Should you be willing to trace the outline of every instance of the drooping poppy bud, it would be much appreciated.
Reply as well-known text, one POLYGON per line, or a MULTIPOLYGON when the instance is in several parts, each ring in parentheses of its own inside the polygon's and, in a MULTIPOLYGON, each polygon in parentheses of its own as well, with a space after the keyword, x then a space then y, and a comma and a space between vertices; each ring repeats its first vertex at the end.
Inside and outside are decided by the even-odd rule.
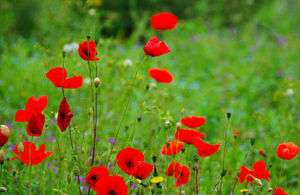
POLYGON ((3 144, 6 144, 9 138, 10 134, 10 130, 8 126, 4 125, 0 125, 0 145, 1 147, 5 145, 3 144))
POLYGON ((59 109, 58 116, 57 120, 58 124, 59 127, 62 132, 66 130, 67 126, 68 127, 73 116, 73 115, 67 102, 66 98, 64 97, 62 101, 61 102, 59 109))

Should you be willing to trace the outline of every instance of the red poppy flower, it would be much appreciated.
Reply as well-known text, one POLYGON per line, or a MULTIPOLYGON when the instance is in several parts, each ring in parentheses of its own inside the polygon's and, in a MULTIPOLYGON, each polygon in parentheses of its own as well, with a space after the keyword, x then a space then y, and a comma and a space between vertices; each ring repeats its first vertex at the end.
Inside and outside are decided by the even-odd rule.
POLYGON ((103 166, 99 166, 101 167, 92 167, 90 171, 89 171, 87 176, 86 177, 86 181, 90 186, 93 190, 96 190, 96 185, 99 180, 103 177, 105 176, 109 176, 109 172, 107 168, 103 166))
POLYGON ((170 52, 169 48, 166 45, 163 41, 160 42, 157 37, 153 36, 147 43, 144 47, 144 49, 145 55, 149 55, 153 57, 157 57, 159 56, 170 52))
POLYGON ((57 68, 53 68, 48 72, 46 73, 46 77, 57 87, 62 87, 66 89, 78 88, 82 87, 82 76, 74 76, 70 78, 67 78, 67 72, 65 68, 59 67, 55 67, 57 68))
POLYGON ((192 116, 190 117, 183 117, 180 122, 184 125, 190 128, 196 128, 202 126, 206 121, 207 120, 203 117, 192 116))
POLYGON ((147 178, 152 171, 153 169, 153 165, 151 164, 146 163, 142 161, 138 161, 136 164, 136 168, 134 170, 133 176, 138 179, 142 180, 147 178))
POLYGON ((245 179, 250 182, 254 182, 253 176, 254 177, 258 179, 264 179, 268 181, 269 181, 270 173, 265 169, 266 167, 266 163, 263 161, 258 161, 253 164, 253 168, 254 170, 252 171, 247 168, 243 166, 241 166, 239 178, 239 182, 242 183, 246 180, 245 179))
POLYGON ((127 195, 128 187, 124 180, 121 176, 116 175, 114 176, 107 176, 100 178, 96 185, 96 189, 97 195, 127 195))
POLYGON ((161 12, 155 15, 151 16, 151 24, 153 29, 156 30, 171 30, 175 28, 178 21, 178 19, 174 14, 166 12, 161 12))
POLYGON ((62 132, 66 130, 66 129, 70 123, 71 119, 72 119, 73 115, 67 102, 66 98, 64 96, 63 100, 62 100, 59 108, 57 120, 58 124, 59 127, 62 132))
POLYGON ((31 116, 27 126, 27 132, 29 136, 41 136, 43 130, 45 119, 45 115, 41 113, 33 113, 31 116))
POLYGON ((99 60, 99 58, 96 58, 97 54, 96 45, 94 41, 90 41, 88 42, 86 41, 80 44, 79 45, 78 52, 80 56, 83 60, 99 60))
POLYGON ((44 110, 47 105, 47 96, 43 95, 45 96, 42 96, 37 99, 36 100, 34 96, 31 96, 28 100, 26 105, 25 110, 20 110, 16 112, 15 119, 16 122, 28 122, 30 119, 32 114, 35 113, 40 113, 44 110))
POLYGON ((287 195, 287 193, 282 189, 278 187, 275 187, 274 191, 274 195, 287 195))
POLYGON ((170 163, 166 171, 166 175, 169 176, 171 176, 175 174, 175 175, 179 175, 177 174, 181 171, 180 170, 181 165, 177 162, 174 161, 170 163))
POLYGON ((190 144, 194 144, 195 141, 201 140, 201 137, 205 137, 206 135, 206 134, 196 131, 198 130, 181 129, 178 131, 176 131, 175 136, 176 139, 185 143, 190 144))
POLYGON ((240 137, 240 131, 237 129, 235 129, 234 132, 234 136, 239 137, 240 137))
POLYGON ((52 155, 55 152, 45 152, 45 146, 46 145, 42 144, 37 152, 35 144, 27 141, 28 142, 23 142, 23 144, 22 151, 19 151, 19 147, 17 144, 13 151, 14 153, 18 155, 18 156, 12 158, 11 160, 14 160, 20 158, 20 159, 24 164, 33 166, 38 164, 40 163, 48 157, 52 155))
POLYGON ((181 165, 180 170, 178 173, 177 177, 175 173, 176 184, 175 187, 179 187, 180 185, 187 184, 189 181, 190 172, 189 168, 185 165, 181 165))
POLYGON ((288 143, 284 143, 284 142, 280 144, 277 149, 277 153, 276 151, 278 157, 286 160, 290 160, 296 156, 300 150, 300 148, 295 144, 291 142, 288 143))
POLYGON ((122 171, 129 175, 133 175, 138 161, 144 161, 144 156, 139 150, 132 148, 128 147, 120 151, 119 152, 116 157, 118 166, 119 166, 122 171))
POLYGON ((183 146, 183 143, 181 142, 173 141, 169 141, 167 145, 168 145, 166 148, 166 144, 164 144, 162 150, 161 154, 166 155, 171 155, 176 154, 180 152, 183 146))
POLYGON ((162 83, 166 83, 169 84, 173 82, 173 77, 171 73, 164 69, 153 68, 151 69, 150 69, 148 73, 150 76, 152 78, 158 82, 162 83))
POLYGON ((10 134, 10 128, 9 130, 8 126, 4 125, 0 125, 0 145, 1 147, 5 145, 7 142, 9 138, 10 134))
POLYGON ((190 174, 189 168, 185 165, 180 165, 180 163, 174 161, 172 162, 171 162, 166 171, 166 175, 169 176, 170 176, 174 175, 176 180, 176 185, 174 186, 179 187, 181 185, 185 184, 189 182, 189 178, 190 174))
POLYGON ((207 157, 212 155, 216 152, 217 152, 219 148, 222 143, 220 143, 213 145, 206 143, 202 140, 201 139, 199 140, 194 142, 194 146, 196 147, 198 151, 198 155, 201 157, 207 157))

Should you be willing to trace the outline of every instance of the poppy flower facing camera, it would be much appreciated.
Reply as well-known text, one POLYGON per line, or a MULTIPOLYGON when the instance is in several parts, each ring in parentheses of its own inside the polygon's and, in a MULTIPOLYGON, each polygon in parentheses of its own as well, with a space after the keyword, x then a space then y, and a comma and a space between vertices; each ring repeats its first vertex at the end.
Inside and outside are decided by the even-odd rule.
POLYGON ((151 16, 151 24, 153 29, 156 30, 171 30, 175 28, 177 24, 178 20, 178 19, 174 14, 166 12, 161 12, 155 15, 151 16))
POLYGON ((97 195, 127 195, 128 187, 124 180, 121 176, 115 175, 113 176, 107 176, 100 178, 96 185, 96 189, 97 195))
POLYGON ((82 76, 74 76, 70 78, 67 78, 67 72, 65 68, 60 67, 52 68, 52 69, 46 73, 46 77, 57 87, 62 87, 65 89, 69 89, 78 88, 82 87, 82 80, 83 82, 82 76))
POLYGON ((94 41, 93 40, 91 41, 84 41, 83 43, 79 44, 78 52, 80 56, 83 60, 93 60, 91 61, 95 60, 98 61, 99 59, 100 58, 96 58, 97 54, 98 54, 96 49, 96 45, 94 41))
POLYGON ((166 45, 163 41, 159 41, 157 37, 153 36, 147 43, 144 47, 144 49, 145 55, 149 55, 153 57, 157 57, 159 56, 170 52, 169 48, 166 45))
POLYGON ((163 69, 153 68, 151 69, 150 69, 148 73, 149 73, 150 77, 157 81, 157 82, 169 84, 173 82, 173 77, 171 73, 167 70, 163 69))
POLYGON ((90 186, 93 190, 96 190, 96 185, 99 180, 103 177, 105 176, 109 176, 109 172, 107 168, 103 166, 99 166, 101 167, 92 167, 90 171, 89 171, 87 176, 86 177, 86 181, 90 186))
POLYGON ((300 148, 295 144, 291 142, 287 143, 283 143, 285 142, 281 143, 278 147, 276 152, 278 157, 282 159, 289 160, 293 159, 298 153, 300 150, 300 148))
POLYGON ((144 161, 144 156, 139 150, 132 148, 129 147, 122 150, 118 153, 116 157, 118 166, 119 166, 122 171, 129 175, 133 175, 138 162, 139 161, 144 161))

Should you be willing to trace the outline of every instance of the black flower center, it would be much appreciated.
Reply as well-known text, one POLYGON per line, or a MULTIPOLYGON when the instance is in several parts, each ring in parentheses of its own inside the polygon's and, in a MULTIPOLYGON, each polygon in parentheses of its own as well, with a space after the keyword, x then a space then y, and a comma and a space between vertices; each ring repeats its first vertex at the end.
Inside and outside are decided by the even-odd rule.
POLYGON ((130 167, 133 165, 132 161, 127 161, 126 164, 129 168, 130 167))
POLYGON ((108 193, 108 195, 117 195, 117 194, 114 190, 110 190, 108 193))
POLYGON ((97 181, 97 175, 93 175, 91 178, 94 183, 98 182, 97 181))

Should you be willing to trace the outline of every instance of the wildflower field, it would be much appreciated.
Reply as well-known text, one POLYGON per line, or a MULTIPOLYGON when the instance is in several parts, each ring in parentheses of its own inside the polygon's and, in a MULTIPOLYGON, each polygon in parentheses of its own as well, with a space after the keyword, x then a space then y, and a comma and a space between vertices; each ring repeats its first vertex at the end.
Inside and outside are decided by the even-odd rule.
MULTIPOLYGON (((103 30, 108 24, 98 19, 107 12, 100 7, 106 4, 95 4, 102 1, 82 1, 84 6, 74 12, 70 12, 80 1, 54 1, 40 2, 41 18, 35 18, 36 26, 30 36, 19 34, 15 27, 0 30, 0 194, 97 194, 102 195, 157 194, 207 195, 212 194, 253 194, 300 195, 300 169, 299 165, 300 123, 300 56, 299 1, 277 1, 265 3, 241 25, 217 25, 219 20, 208 19, 200 16, 186 17, 173 13, 171 9, 146 10, 135 19, 135 27, 129 35, 117 34, 103 30)), ((5 0, 0 5, 1 26, 13 26, 11 9, 16 4, 5 0)), ((208 8, 202 3, 197 6, 197 12, 208 8)), ((121 25, 111 23, 120 32, 125 31, 121 25)), ((132 15, 138 14, 132 10, 132 15)))

